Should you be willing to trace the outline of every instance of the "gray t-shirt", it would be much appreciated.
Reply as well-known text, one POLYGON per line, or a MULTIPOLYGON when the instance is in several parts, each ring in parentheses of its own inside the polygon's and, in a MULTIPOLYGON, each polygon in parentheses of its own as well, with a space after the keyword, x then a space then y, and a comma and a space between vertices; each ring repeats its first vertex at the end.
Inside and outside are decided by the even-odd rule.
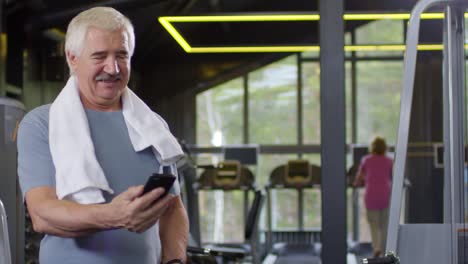
MULTIPOLYGON (((66 264, 77 263, 110 264, 125 263, 154 264, 159 262, 161 248, 157 224, 143 233, 138 234, 122 229, 103 231, 78 238, 64 238, 50 235, 46 235, 41 242, 39 260, 41 264, 66 264)), ((96 157, 102 168, 109 184, 115 193, 112 195, 105 193, 105 197, 107 202, 131 186, 144 184, 151 174, 159 171, 160 166, 150 147, 137 153, 133 150, 122 112, 102 112, 90 110, 86 110, 92 140, 94 144, 96 157)), ((49 186, 55 188, 55 171, 49 147, 48 127, 50 105, 45 105, 37 108, 28 113, 21 122, 18 134, 18 172, 20 185, 24 196, 32 188, 42 186, 49 186)), ((170 193, 179 193, 179 188, 177 180, 170 193)))

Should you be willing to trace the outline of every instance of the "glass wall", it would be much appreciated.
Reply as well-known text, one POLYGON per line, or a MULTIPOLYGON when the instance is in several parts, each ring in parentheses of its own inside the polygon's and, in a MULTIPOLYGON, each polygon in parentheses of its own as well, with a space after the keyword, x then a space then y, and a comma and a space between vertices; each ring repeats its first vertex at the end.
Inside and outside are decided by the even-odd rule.
MULTIPOLYGON (((333 120, 320 120, 320 75, 319 54, 314 52, 299 54, 292 54, 278 61, 200 93, 197 97, 197 146, 218 146, 233 144, 253 143, 268 147, 260 153, 256 178, 257 188, 262 188, 268 184, 270 174, 274 168, 286 163, 291 159, 306 159, 312 164, 320 166, 320 150, 321 122, 333 122, 333 120), (244 120, 244 112, 248 113, 247 120, 244 120), (247 105, 242 104, 247 97, 247 105)), ((346 53, 345 75, 346 113, 346 142, 350 145, 358 143, 367 144, 373 135, 380 135, 386 138, 390 146, 396 144, 403 60, 403 53, 399 51, 356 51, 346 53)), ((200 215, 202 224, 210 227, 202 227, 202 242, 236 241, 242 238, 235 235, 230 229, 238 231, 243 227, 227 221, 242 215, 242 211, 232 204, 241 203, 242 196, 213 194, 209 197, 204 194, 204 209, 200 211, 200 215), (222 200, 224 210, 214 209, 216 205, 210 199, 222 200), (223 229, 216 229, 216 223, 224 223, 223 229), (213 211, 221 220, 216 221, 213 211)), ((404 22, 382 20, 365 24, 357 28, 354 33, 346 33, 346 43, 355 45, 384 44, 403 44, 404 22)), ((294 190, 275 191, 272 200, 273 227, 279 229, 298 229, 298 194, 294 190)), ((363 190, 358 190, 356 199, 352 194, 352 188, 348 189, 348 238, 356 237, 361 241, 370 241, 370 237, 363 202, 363 190), (353 224, 357 220, 358 228, 354 229, 353 224), (353 207, 358 208, 357 212, 352 211, 353 207)), ((305 229, 320 229, 322 221, 321 216, 321 192, 319 187, 304 191, 303 224, 305 229)), ((352 166, 352 155, 347 153, 347 169, 352 166)), ((266 225, 262 216, 262 230, 266 225)))
POLYGON ((219 190, 202 191, 199 191, 199 206, 201 215, 200 224, 202 239, 205 242, 244 242, 244 233, 240 230, 244 230, 243 199, 243 193, 240 191, 232 191, 226 192, 219 190))
POLYGON ((360 61, 356 63, 357 73, 356 77, 357 81, 357 126, 357 143, 367 144, 373 136, 379 135, 385 138, 389 144, 395 144, 397 135, 398 122, 400 102, 400 94, 402 78, 403 66, 401 61, 360 61))
POLYGON ((318 61, 314 61, 312 62, 306 62, 302 64, 302 81, 303 89, 302 87, 303 103, 303 120, 304 144, 319 144, 320 142, 321 131, 320 108, 320 66, 318 61))
POLYGON ((297 67, 296 56, 293 55, 248 74, 249 106, 249 138, 250 142, 258 144, 297 144, 297 67))
POLYGON ((198 95, 196 99, 197 111, 196 136, 197 144, 201 146, 219 146, 227 144, 242 143, 242 131, 243 123, 242 119, 244 88, 242 78, 238 78, 206 91, 198 95))

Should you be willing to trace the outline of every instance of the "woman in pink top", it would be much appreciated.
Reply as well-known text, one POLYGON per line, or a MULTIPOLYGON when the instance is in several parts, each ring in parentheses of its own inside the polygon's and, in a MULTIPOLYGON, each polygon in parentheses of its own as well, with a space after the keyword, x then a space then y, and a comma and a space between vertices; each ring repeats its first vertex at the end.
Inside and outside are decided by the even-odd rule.
POLYGON ((367 217, 370 228, 374 252, 374 256, 380 256, 385 248, 388 220, 388 212, 391 189, 392 172, 393 160, 386 156, 387 148, 385 140, 380 137, 375 137, 372 141, 369 150, 372 153, 362 158, 355 183, 354 185, 365 186, 365 192, 364 199, 367 212, 367 217))

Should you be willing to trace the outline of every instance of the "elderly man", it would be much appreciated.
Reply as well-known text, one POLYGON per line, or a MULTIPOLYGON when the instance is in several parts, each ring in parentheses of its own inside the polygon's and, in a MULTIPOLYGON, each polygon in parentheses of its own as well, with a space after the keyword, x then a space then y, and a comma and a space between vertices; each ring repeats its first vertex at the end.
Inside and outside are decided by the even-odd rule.
POLYGON ((28 113, 21 123, 18 136, 18 173, 21 187, 35 231, 46 234, 41 242, 39 259, 41 264, 91 263, 95 264, 136 263, 184 263, 188 232, 187 216, 179 195, 180 189, 176 180, 169 194, 159 199, 164 190, 160 187, 143 195, 143 185, 153 172, 162 172, 176 174, 175 162, 183 154, 176 140, 170 133, 164 120, 148 108, 127 86, 130 74, 130 62, 135 46, 134 30, 129 20, 115 9, 104 7, 96 7, 78 14, 70 23, 67 31, 65 49, 71 77, 54 102, 37 108, 28 113))

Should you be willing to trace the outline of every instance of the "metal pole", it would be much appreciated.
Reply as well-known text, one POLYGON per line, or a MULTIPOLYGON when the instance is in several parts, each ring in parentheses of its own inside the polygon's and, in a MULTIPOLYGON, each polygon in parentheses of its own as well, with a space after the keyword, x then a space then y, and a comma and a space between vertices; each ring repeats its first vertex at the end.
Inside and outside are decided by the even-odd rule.
POLYGON ((271 191, 270 187, 267 186, 265 189, 266 189, 267 197, 267 226, 268 224, 266 243, 267 241, 267 252, 271 250, 272 244, 273 243, 272 240, 272 210, 271 205, 272 207, 271 196, 271 191))
MULTIPOLYGON (((357 143, 357 79, 356 77, 357 73, 356 52, 352 50, 351 55, 351 109, 352 107, 351 116, 351 124, 352 128, 351 132, 352 144, 357 143)), ((360 232, 359 231, 359 217, 360 219, 359 210, 359 188, 352 188, 352 214, 353 232, 352 236, 354 241, 359 241, 360 232)), ((356 45, 356 34, 354 29, 351 33, 351 41, 352 45, 356 45)))
POLYGON ((449 135, 444 135, 444 147, 445 145, 444 157, 445 167, 449 167, 445 172, 450 174, 445 175, 445 179, 450 178, 448 186, 450 187, 449 194, 444 195, 444 199, 450 198, 450 201, 444 201, 444 205, 450 204, 450 223, 452 227, 451 237, 452 261, 453 264, 457 263, 458 251, 458 239, 457 224, 463 223, 463 204, 461 201, 462 194, 460 188, 464 184, 463 179, 464 149, 463 144, 463 131, 464 73, 464 10, 462 10, 456 5, 455 1, 446 7, 445 17, 444 42, 444 58, 447 62, 443 64, 448 68, 444 72, 445 82, 448 89, 445 103, 449 103, 444 108, 444 117, 449 119, 443 124, 449 126, 443 130, 449 135))
MULTIPOLYGON (((249 100, 249 81, 248 74, 245 74, 243 78, 243 86, 244 90, 243 103, 243 143, 248 145, 249 141, 249 128, 248 123, 249 125, 249 108, 248 104, 249 100)), ((259 177, 258 172, 255 176, 258 178, 259 177)))
MULTIPOLYGON (((449 146, 450 139, 449 126, 450 128, 449 120, 450 116, 449 112, 449 77, 448 79, 449 71, 449 60, 447 59, 448 53, 448 45, 444 45, 443 56, 443 132, 444 152, 443 156, 444 172, 443 211, 444 209, 444 223, 451 223, 452 219, 451 194, 451 176, 450 155, 449 157, 450 149, 450 144, 449 146)), ((443 33, 443 43, 448 43, 448 26, 447 13, 444 20, 443 33)), ((445 12, 448 13, 447 9, 445 12)))
POLYGON ((304 190, 303 188, 299 188, 297 191, 298 195, 297 199, 298 201, 298 227, 299 231, 303 231, 304 229, 304 218, 303 220, 304 212, 303 214, 304 210, 304 190))
MULTIPOLYGON (((301 55, 299 52, 297 56, 296 55, 297 67, 298 71, 297 72, 297 142, 299 146, 304 144, 303 135, 303 130, 304 126, 303 121, 303 91, 302 64, 301 55)), ((302 158, 303 154, 304 153, 299 153, 299 158, 302 158)))
POLYGON ((321 153, 322 167, 321 172, 322 178, 322 250, 321 257, 324 264, 346 263, 347 246, 346 239, 347 235, 346 228, 347 211, 346 202, 346 163, 345 154, 346 150, 345 135, 345 96, 344 41, 344 24, 343 20, 344 6, 344 0, 320 0, 319 4, 320 22, 320 66, 321 72, 320 76, 321 92, 321 153))
MULTIPOLYGON (((4 96, 5 94, 5 78, 5 70, 6 58, 0 56, 0 96, 4 96)), ((3 48, 7 48, 5 47, 3 47, 3 42, 2 44, 1 36, 3 33, 3 2, 5 1, 1 0, 0 1, 0 52, 3 48)))

